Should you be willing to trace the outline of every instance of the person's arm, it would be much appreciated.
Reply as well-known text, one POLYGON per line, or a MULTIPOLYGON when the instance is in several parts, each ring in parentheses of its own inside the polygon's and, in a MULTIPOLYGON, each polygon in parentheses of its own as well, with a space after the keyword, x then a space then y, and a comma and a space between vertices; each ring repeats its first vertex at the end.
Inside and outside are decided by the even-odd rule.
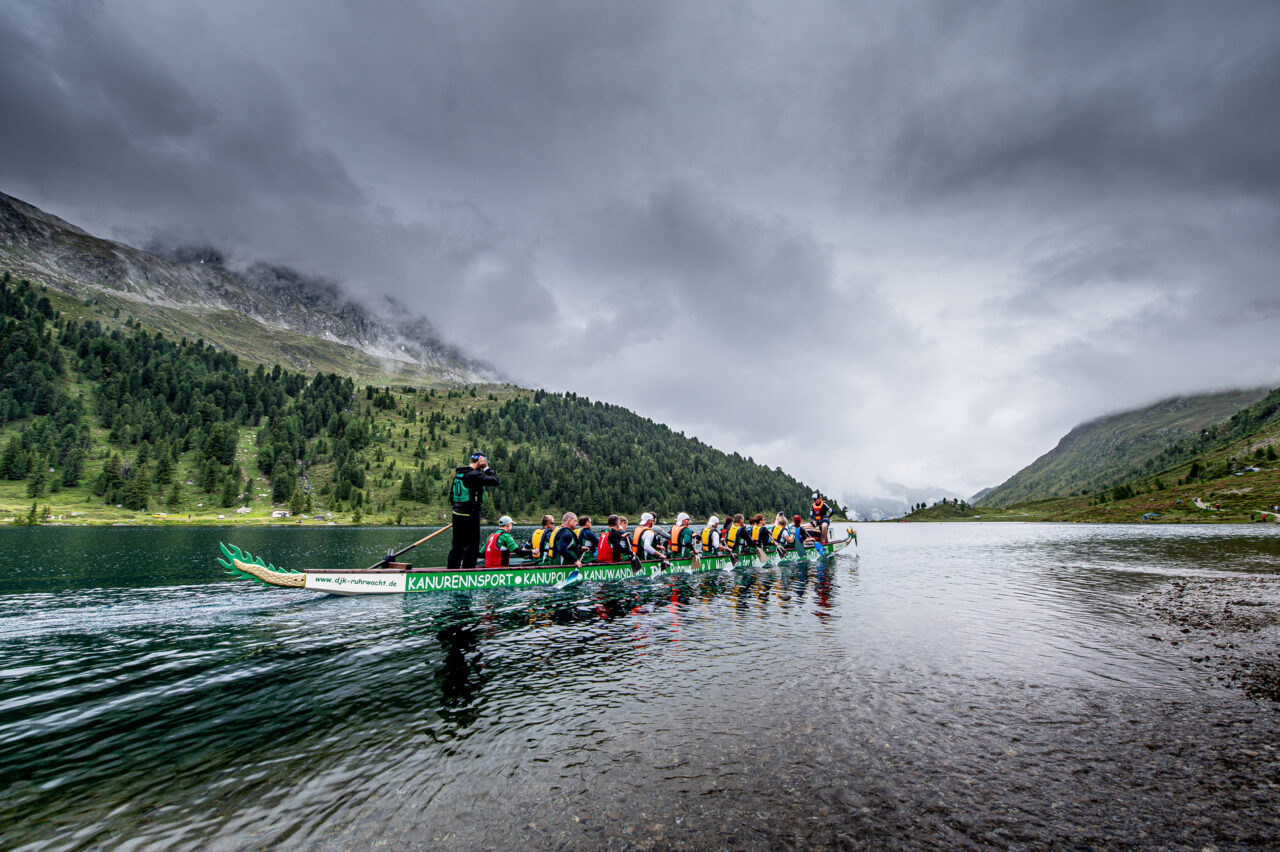
POLYGON ((495 472, 491 466, 483 469, 473 469, 464 475, 464 482, 470 490, 475 491, 479 489, 488 487, 490 488, 499 486, 499 482, 495 472))
POLYGON ((554 540, 556 554, 569 561, 575 563, 580 563, 580 554, 575 547, 577 540, 569 529, 562 527, 557 533, 554 540))
POLYGON ((655 533, 651 528, 641 534, 641 541, 643 552, 646 557, 653 556, 657 556, 654 546, 655 533))

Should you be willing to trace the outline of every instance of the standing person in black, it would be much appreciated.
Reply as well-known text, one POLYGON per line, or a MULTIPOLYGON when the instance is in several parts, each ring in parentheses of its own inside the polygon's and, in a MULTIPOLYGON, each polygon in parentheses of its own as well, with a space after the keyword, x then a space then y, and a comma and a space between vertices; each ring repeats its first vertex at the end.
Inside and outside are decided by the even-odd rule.
POLYGON ((448 557, 447 568, 451 570, 458 569, 472 569, 476 567, 479 552, 481 511, 485 488, 499 486, 495 472, 489 467, 486 455, 482 452, 476 451, 470 455, 470 464, 456 469, 451 488, 452 514, 452 545, 448 557))

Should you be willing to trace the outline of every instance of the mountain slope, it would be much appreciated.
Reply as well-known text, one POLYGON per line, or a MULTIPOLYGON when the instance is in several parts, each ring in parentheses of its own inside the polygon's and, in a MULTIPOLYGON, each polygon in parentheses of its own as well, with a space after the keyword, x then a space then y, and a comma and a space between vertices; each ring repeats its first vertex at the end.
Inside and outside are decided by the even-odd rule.
POLYGON ((308 278, 288 268, 259 263, 242 270, 230 269, 215 250, 181 249, 164 256, 100 238, 20 200, 0 192, 0 264, 15 277, 50 286, 79 300, 103 316, 130 315, 174 338, 202 338, 258 364, 279 364, 305 372, 332 371, 375 382, 439 384, 494 380, 498 377, 491 367, 471 359, 441 340, 424 317, 410 317, 403 307, 389 302, 383 317, 345 297, 334 284, 308 278))
POLYGON ((176 341, 133 322, 112 329, 95 320, 77 321, 61 310, 68 297, 0 272, 0 479, 0 515, 38 518, 34 504, 68 520, 146 520, 156 510, 207 521, 222 515, 259 521, 283 503, 299 513, 417 523, 442 521, 449 514, 448 487, 454 468, 478 445, 490 455, 503 485, 485 502, 491 519, 504 512, 526 519, 567 509, 594 514, 656 512, 669 520, 674 513, 803 512, 811 489, 783 472, 720 451, 622 408, 577 397, 498 385, 438 389, 358 387, 350 377, 245 367, 235 355, 195 340, 176 341))
POLYGON ((1167 399, 1147 407, 1104 417, 1075 427, 1055 447, 997 487, 974 497, 972 501, 984 506, 1000 507, 1108 488, 1144 474, 1156 472, 1174 461, 1174 448, 1197 438, 1203 430, 1225 422, 1246 407, 1266 397, 1269 391, 1263 388, 1167 399))

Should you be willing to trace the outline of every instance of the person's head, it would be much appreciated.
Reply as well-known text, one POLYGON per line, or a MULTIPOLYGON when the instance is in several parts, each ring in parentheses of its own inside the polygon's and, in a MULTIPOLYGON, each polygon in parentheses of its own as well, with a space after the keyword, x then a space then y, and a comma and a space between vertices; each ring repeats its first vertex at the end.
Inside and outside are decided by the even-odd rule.
POLYGON ((801 515, 793 515, 793 523, 798 526, 802 523, 802 519, 801 515))
POLYGON ((743 524, 744 520, 744 516, 740 513, 738 513, 733 516, 733 522, 739 525, 743 524))
POLYGON ((757 513, 751 520, 752 525, 759 525, 763 524, 764 518, 763 514, 757 513))
POLYGON ((785 525, 787 521, 786 517, 780 511, 775 515, 774 523, 778 525, 785 525))
POLYGON ((812 495, 813 502, 816 503, 820 502, 822 498, 821 499, 820 493, 815 491, 812 495))
POLYGON ((624 516, 618 516, 618 529, 623 530, 627 529, 628 523, 628 519, 624 516))
POLYGON ((546 514, 542 517, 541 524, 544 527, 551 527, 555 525, 554 517, 550 514, 546 514))
POLYGON ((652 513, 644 512, 640 519, 640 526, 651 526, 654 524, 655 518, 652 513))
POLYGON ((681 512, 677 515, 676 522, 677 527, 687 526, 691 524, 691 518, 687 513, 681 512))
POLYGON ((513 525, 513 519, 504 515, 498 519, 498 526, 506 532, 510 532, 513 525))
POLYGON ((562 517, 561 525, 571 529, 577 527, 578 519, 576 513, 570 512, 566 512, 562 517))
POLYGON ((585 528, 590 528, 592 521, 590 516, 584 515, 578 519, 578 526, 585 528))
POLYGON ((611 514, 607 520, 607 527, 613 529, 617 528, 619 520, 619 516, 615 514, 611 514))
POLYGON ((482 451, 476 450, 470 454, 470 467, 478 469, 488 467, 487 455, 482 451))
POLYGON ((720 523, 719 516, 713 515, 708 518, 707 526, 713 529, 718 527, 720 523))

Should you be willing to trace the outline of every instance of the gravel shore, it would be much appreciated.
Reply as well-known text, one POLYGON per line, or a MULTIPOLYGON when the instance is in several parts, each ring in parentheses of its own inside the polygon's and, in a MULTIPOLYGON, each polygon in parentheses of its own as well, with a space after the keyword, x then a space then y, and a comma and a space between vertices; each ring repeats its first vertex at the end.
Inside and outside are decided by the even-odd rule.
POLYGON ((1155 618, 1156 629, 1147 638, 1153 641, 1165 642, 1184 650, 1191 662, 1202 666, 1215 681, 1242 689, 1250 698, 1280 703, 1280 577, 1267 575, 1176 579, 1140 596, 1139 600, 1155 618))

